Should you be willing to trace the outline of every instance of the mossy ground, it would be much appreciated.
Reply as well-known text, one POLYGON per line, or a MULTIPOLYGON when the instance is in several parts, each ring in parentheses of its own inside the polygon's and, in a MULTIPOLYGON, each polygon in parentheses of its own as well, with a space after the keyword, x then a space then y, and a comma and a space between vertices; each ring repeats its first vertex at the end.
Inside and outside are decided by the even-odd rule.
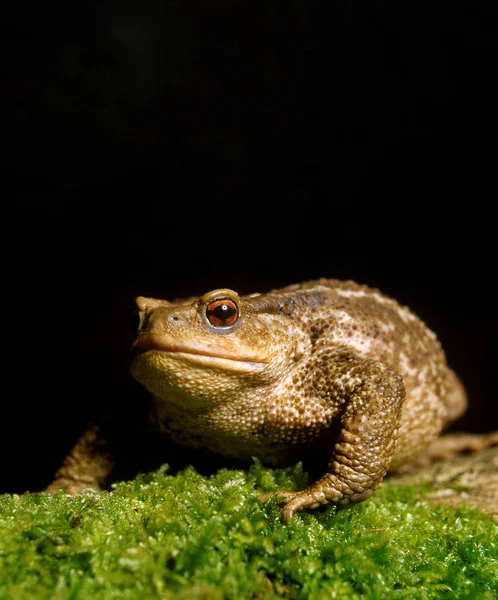
POLYGON ((54 495, 0 496, 0 599, 44 599, 235 599, 401 599, 466 598, 490 600, 498 599, 498 524, 475 510, 431 505, 423 497, 425 486, 402 486, 387 482, 369 501, 344 510, 332 506, 322 510, 298 513, 287 526, 282 524, 279 505, 273 501, 264 506, 256 499, 259 493, 279 488, 304 488, 307 478, 299 467, 283 470, 266 469, 257 464, 247 471, 222 470, 210 478, 199 475, 192 467, 172 477, 165 469, 116 486, 112 492, 88 493, 78 496, 54 495))

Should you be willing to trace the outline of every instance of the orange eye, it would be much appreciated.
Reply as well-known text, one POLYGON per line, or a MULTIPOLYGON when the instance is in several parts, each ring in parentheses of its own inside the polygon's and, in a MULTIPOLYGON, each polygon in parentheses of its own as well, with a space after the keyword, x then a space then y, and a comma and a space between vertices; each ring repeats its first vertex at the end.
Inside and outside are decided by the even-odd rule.
POLYGON ((239 310, 237 305, 231 298, 224 298, 211 301, 206 308, 206 316, 210 324, 216 327, 229 327, 236 323, 239 316, 239 310))

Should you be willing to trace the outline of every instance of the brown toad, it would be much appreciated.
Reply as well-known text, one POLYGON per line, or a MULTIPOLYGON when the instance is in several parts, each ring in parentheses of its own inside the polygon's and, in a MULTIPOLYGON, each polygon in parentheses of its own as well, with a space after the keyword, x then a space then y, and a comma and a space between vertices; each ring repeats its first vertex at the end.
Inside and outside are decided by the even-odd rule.
MULTIPOLYGON (((283 514, 285 521, 297 510, 326 504, 360 502, 370 497, 381 484, 388 469, 394 469, 418 457, 447 424, 461 415, 466 407, 466 395, 460 382, 448 365, 436 336, 411 311, 374 289, 351 282, 322 279, 267 292, 240 297, 230 289, 217 289, 198 298, 174 302, 138 297, 140 326, 133 348, 132 375, 152 393, 155 424, 178 444, 203 448, 221 455, 245 459, 256 456, 269 465, 286 465, 307 456, 325 457, 329 464, 324 475, 304 491, 275 493, 286 502, 283 514)), ((57 474, 58 478, 50 488, 76 491, 87 486, 98 486, 111 469, 111 461, 95 452, 97 433, 93 430, 82 438, 57 474)))

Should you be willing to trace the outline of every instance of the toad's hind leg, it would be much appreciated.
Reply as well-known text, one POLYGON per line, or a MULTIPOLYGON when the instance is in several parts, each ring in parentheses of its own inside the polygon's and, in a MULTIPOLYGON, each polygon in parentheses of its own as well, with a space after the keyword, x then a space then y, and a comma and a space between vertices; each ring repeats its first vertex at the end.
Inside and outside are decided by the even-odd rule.
POLYGON ((419 465, 431 462, 428 457, 427 450, 441 435, 441 431, 465 411, 467 403, 464 387, 453 371, 446 369, 446 380, 439 390, 435 389, 421 389, 420 385, 408 389, 407 393, 408 397, 401 420, 400 434, 395 454, 390 466, 390 471, 405 470, 413 465, 419 465))
MULTIPOLYGON (((498 445, 498 431, 480 434, 459 432, 443 434, 432 442, 424 455, 420 459, 423 465, 440 460, 449 460, 459 454, 478 452, 492 446, 498 445)), ((457 419, 464 413, 467 406, 467 397, 464 387, 457 376, 453 371, 449 370, 448 379, 448 391, 445 404, 447 411, 446 425, 457 419)))
POLYGON ((446 423, 449 423, 459 418, 465 411, 467 407, 467 395, 464 387, 457 375, 450 369, 448 369, 447 386, 447 393, 445 401, 445 405, 447 412, 446 423))
MULTIPOLYGON (((493 432, 477 434, 473 433, 458 432, 444 433, 431 441, 428 447, 416 457, 401 466, 401 472, 423 467, 435 462, 445 460, 450 460, 460 454, 479 452, 489 447, 498 445, 498 430, 493 432)), ((464 387, 457 376, 452 370, 448 370, 447 393, 444 403, 446 411, 444 426, 461 417, 467 407, 467 397, 464 387)))
MULTIPOLYGON (((360 502, 369 498, 381 484, 394 452, 405 393, 402 377, 384 364, 374 361, 343 357, 329 360, 325 370, 327 374, 330 402, 344 407, 341 419, 341 429, 333 447, 332 455, 326 474, 302 492, 280 491, 265 495, 260 498, 265 503, 273 494, 286 502, 283 512, 283 518, 286 523, 295 512, 304 508, 313 508, 331 503, 343 504, 360 502)), ((320 378, 315 370, 319 388, 323 390, 327 382, 320 378)))

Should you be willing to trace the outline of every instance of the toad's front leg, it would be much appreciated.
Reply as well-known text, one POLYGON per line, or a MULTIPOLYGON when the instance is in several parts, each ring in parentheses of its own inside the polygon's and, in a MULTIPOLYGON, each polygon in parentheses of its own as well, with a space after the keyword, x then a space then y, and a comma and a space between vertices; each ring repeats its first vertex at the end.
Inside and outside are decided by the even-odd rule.
POLYGON ((323 388, 325 373, 327 387, 331 402, 343 404, 344 408, 341 417, 341 427, 326 474, 302 492, 279 491, 261 496, 261 501, 265 502, 274 495, 284 500, 283 518, 286 523, 295 512, 304 508, 313 508, 331 503, 345 504, 363 501, 370 497, 381 484, 394 452, 405 394, 405 390, 402 378, 398 373, 380 362, 343 357, 328 360, 327 370, 321 368, 320 384, 323 388))
POLYGON ((92 423, 76 443, 64 460, 57 472, 54 480, 44 491, 52 493, 62 490, 69 494, 76 494, 85 489, 99 489, 101 484, 105 481, 112 469, 114 463, 108 450, 106 441, 101 437, 99 425, 92 423))

